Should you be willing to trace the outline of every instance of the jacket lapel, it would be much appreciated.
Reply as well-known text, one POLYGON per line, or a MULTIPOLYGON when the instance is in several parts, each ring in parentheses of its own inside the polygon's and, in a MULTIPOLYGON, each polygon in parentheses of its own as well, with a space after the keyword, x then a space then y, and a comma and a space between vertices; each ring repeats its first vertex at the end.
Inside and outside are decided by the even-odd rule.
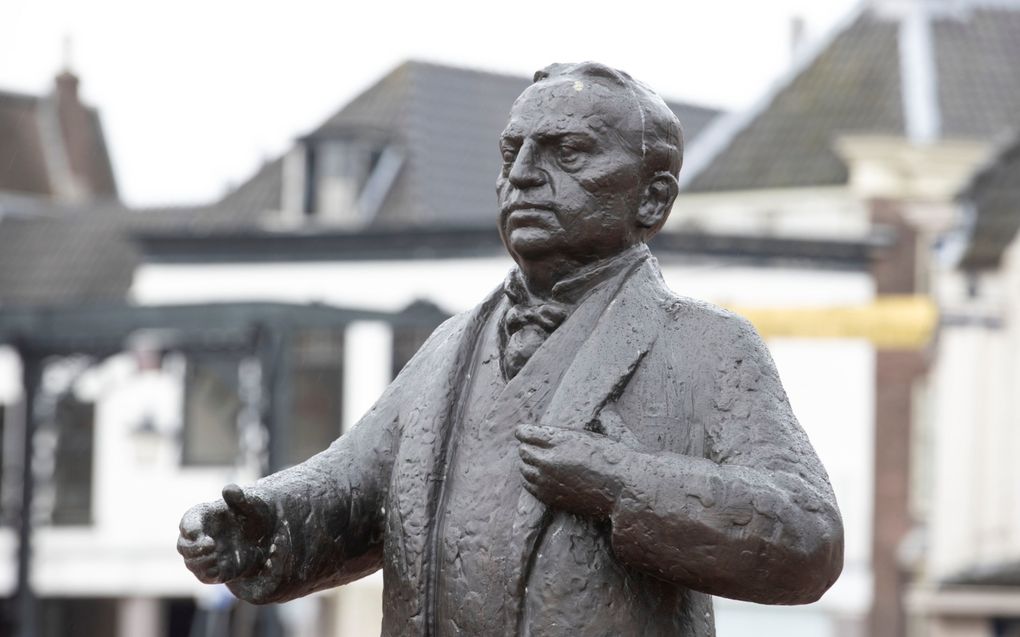
MULTIPOLYGON (((591 429, 602 408, 620 395, 654 342, 661 326, 657 320, 648 320, 654 313, 654 294, 649 294, 649 286, 654 286, 658 277, 656 267, 646 260, 635 265, 603 288, 604 297, 587 301, 549 339, 521 371, 522 375, 535 363, 532 374, 539 375, 539 366, 559 367, 557 382, 544 386, 548 395, 539 403, 523 404, 519 414, 543 425, 591 429), (558 333, 564 333, 564 345, 572 344, 574 349, 551 347, 553 339, 558 333)), ((520 557, 507 564, 507 593, 514 602, 507 605, 511 614, 506 625, 518 628, 512 634, 519 634, 525 591, 534 553, 550 514, 547 507, 522 488, 513 525, 507 540, 511 548, 507 554, 520 557)), ((527 390, 539 395, 543 390, 530 383, 527 390)))
POLYGON ((617 291, 619 284, 615 281, 598 289, 578 306, 558 329, 554 331, 513 378, 509 381, 489 412, 487 419, 506 422, 509 427, 526 422, 537 422, 546 410, 572 360, 588 336, 591 326, 595 324, 617 291))

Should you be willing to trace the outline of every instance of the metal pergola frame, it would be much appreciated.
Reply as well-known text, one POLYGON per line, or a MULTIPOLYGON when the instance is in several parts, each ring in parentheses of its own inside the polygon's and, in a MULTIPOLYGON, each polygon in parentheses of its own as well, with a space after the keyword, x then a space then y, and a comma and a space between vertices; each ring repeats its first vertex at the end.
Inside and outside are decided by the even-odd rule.
POLYGON ((298 329, 340 327, 358 321, 383 321, 395 326, 434 326, 447 317, 434 306, 414 304, 406 312, 392 313, 341 308, 320 304, 244 302, 236 303, 153 306, 122 304, 71 307, 0 308, 0 344, 15 348, 22 362, 23 416, 22 420, 21 487, 17 517, 18 531, 17 589, 9 614, 13 624, 12 634, 18 637, 35 637, 38 633, 37 603, 30 579, 32 555, 32 525, 31 514, 34 491, 32 471, 34 433, 37 425, 34 405, 46 359, 52 357, 86 355, 102 359, 131 349, 130 339, 141 332, 156 332, 167 350, 190 352, 245 352, 257 357, 261 364, 263 389, 262 420, 268 434, 268 472, 279 470, 286 451, 285 420, 290 399, 290 345, 298 329))

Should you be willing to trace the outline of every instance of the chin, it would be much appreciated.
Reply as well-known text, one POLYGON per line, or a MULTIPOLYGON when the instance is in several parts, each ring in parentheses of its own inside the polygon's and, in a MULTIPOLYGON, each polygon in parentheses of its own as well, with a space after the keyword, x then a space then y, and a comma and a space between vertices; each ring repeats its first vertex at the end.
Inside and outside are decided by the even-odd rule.
POLYGON ((515 229, 510 233, 508 244, 511 251, 515 256, 528 260, 534 260, 546 257, 556 252, 561 252, 563 248, 551 233, 541 228, 526 227, 515 229))

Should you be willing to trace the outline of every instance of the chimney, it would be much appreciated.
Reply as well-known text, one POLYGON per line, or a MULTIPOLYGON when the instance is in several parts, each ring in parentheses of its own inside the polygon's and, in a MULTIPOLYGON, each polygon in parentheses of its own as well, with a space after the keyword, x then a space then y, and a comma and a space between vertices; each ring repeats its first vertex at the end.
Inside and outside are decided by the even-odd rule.
POLYGON ((91 198, 92 194, 88 174, 88 166, 93 142, 89 124, 89 114, 78 98, 79 78, 66 69, 56 77, 54 95, 59 136, 67 167, 66 182, 62 189, 65 199, 78 201, 91 198))
POLYGON ((55 92, 50 100, 48 127, 52 132, 49 137, 53 143, 49 154, 54 160, 51 164, 51 177, 57 185, 57 191, 65 200, 78 201, 94 199, 116 198, 117 192, 103 138, 94 113, 81 102, 79 91, 80 79, 67 68, 55 77, 55 92))
POLYGON ((61 103, 80 103, 78 96, 79 78, 67 69, 57 75, 55 82, 57 90, 57 96, 61 103))
POLYGON ((78 95, 79 79, 71 70, 72 66, 72 43, 70 35, 65 35, 63 42, 63 66, 64 70, 56 76, 55 80, 57 97, 60 104, 80 104, 78 95))

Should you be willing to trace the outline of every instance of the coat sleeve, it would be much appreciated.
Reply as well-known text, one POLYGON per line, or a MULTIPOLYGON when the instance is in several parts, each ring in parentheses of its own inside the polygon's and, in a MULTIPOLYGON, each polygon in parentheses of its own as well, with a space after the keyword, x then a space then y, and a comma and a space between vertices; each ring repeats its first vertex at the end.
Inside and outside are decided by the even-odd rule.
POLYGON ((378 570, 382 564, 384 518, 388 486, 400 434, 399 407, 413 398, 414 377, 427 371, 438 344, 446 341, 453 320, 439 328, 357 424, 325 450, 302 463, 264 478, 247 488, 246 492, 262 500, 276 513, 276 524, 267 543, 267 558, 255 572, 226 584, 237 597, 256 604, 286 601, 320 590, 347 583, 378 570))
POLYGON ((694 422, 705 432, 705 458, 666 452, 636 452, 624 471, 623 489, 611 515, 613 552, 626 564, 694 590, 731 598, 769 604, 794 604, 814 602, 833 584, 842 569, 843 549, 842 521, 827 476, 810 443, 793 414, 773 362, 760 337, 745 320, 719 311, 714 317, 722 326, 701 351, 706 363, 698 367, 704 378, 693 380, 700 398, 695 402, 694 422))

